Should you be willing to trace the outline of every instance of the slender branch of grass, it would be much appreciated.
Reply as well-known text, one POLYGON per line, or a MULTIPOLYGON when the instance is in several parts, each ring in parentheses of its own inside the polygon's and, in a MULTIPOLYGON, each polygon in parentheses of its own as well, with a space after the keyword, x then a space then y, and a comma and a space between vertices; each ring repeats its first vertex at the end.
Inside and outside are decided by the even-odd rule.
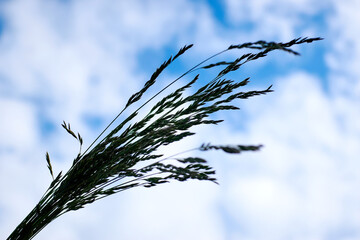
POLYGON ((239 91, 249 83, 249 77, 240 81, 229 80, 224 77, 229 73, 236 71, 245 64, 266 56, 272 51, 279 50, 299 56, 299 54, 290 48, 294 45, 321 40, 321 38, 298 38, 286 43, 280 43, 260 41, 230 46, 226 49, 215 54, 197 64, 172 81, 144 102, 104 137, 98 141, 130 105, 142 100, 143 94, 155 83, 158 76, 176 59, 186 52, 192 45, 185 46, 173 57, 164 62, 152 75, 141 90, 132 95, 120 113, 113 119, 90 145, 81 153, 83 140, 80 134, 73 131, 69 123, 63 122, 62 127, 80 143, 79 152, 69 170, 64 174, 60 173, 54 178, 50 155, 46 153, 46 160, 49 171, 53 180, 39 202, 9 236, 7 240, 25 240, 34 238, 44 227, 57 218, 70 211, 75 211, 102 198, 136 187, 144 187, 149 188, 173 181, 186 181, 192 179, 208 181, 216 183, 215 172, 208 164, 207 160, 199 157, 180 157, 183 153, 197 150, 201 152, 215 150, 231 154, 238 154, 245 151, 258 151, 263 145, 222 145, 202 144, 200 147, 166 157, 159 151, 160 147, 172 146, 176 143, 195 134, 191 129, 195 126, 212 124, 216 125, 223 121, 222 119, 215 120, 210 117, 219 111, 240 109, 233 104, 236 99, 242 100, 272 92, 271 85, 264 90, 239 91), (162 94, 175 83, 189 74, 200 69, 204 70, 223 66, 214 77, 210 77, 208 81, 202 81, 201 87, 195 88, 195 84, 202 77, 198 74, 192 80, 187 80, 183 86, 162 97, 138 122, 134 120, 140 111, 144 111, 143 107, 162 94), (248 53, 242 55, 233 61, 221 61, 202 66, 207 62, 228 51, 237 49, 250 49, 248 53))
MULTIPOLYGON (((151 101, 158 96, 172 85, 185 76, 195 70, 204 63, 229 50, 230 49, 226 49, 211 56, 197 64, 193 67, 171 82, 155 94, 149 99, 133 112, 137 112, 141 109, 151 101)), ((127 108, 129 106, 125 106, 120 112, 105 128, 89 146, 84 152, 82 156, 88 152, 88 151, 96 142, 109 128, 122 114, 127 108)), ((100 142, 100 143, 104 141, 104 139, 103 138, 100 142)))

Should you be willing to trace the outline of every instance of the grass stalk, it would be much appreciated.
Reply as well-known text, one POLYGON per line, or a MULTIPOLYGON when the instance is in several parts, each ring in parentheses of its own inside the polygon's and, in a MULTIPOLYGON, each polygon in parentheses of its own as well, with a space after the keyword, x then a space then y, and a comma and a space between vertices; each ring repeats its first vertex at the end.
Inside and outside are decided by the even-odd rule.
POLYGON ((295 45, 321 40, 321 38, 298 38, 286 43, 280 43, 261 41, 232 45, 200 62, 158 91, 115 127, 104 137, 105 133, 124 112, 131 105, 141 100, 144 93, 155 84, 157 77, 175 60, 190 49, 193 45, 183 46, 175 56, 168 59, 156 70, 141 90, 131 96, 125 106, 120 112, 88 147, 81 153, 83 141, 81 135, 74 132, 69 124, 63 122, 62 127, 73 137, 79 141, 80 151, 69 170, 64 174, 60 173, 54 178, 50 157, 46 152, 46 161, 53 180, 39 202, 9 236, 7 240, 25 240, 34 238, 39 232, 51 222, 62 215, 70 211, 75 211, 93 202, 116 193, 136 187, 143 187, 150 188, 165 183, 176 181, 186 181, 192 179, 210 181, 216 183, 215 172, 204 158, 196 157, 179 157, 185 153, 196 150, 201 151, 219 150, 231 154, 238 154, 245 151, 258 151, 263 145, 221 145, 203 144, 199 147, 167 157, 159 153, 158 148, 171 145, 195 134, 190 129, 195 126, 209 124, 216 125, 224 120, 215 120, 210 117, 215 113, 226 110, 235 110, 240 109, 232 103, 237 99, 244 99, 272 92, 271 85, 264 90, 239 91, 249 83, 249 78, 239 81, 229 80, 224 77, 229 73, 235 71, 247 63, 265 57, 269 53, 275 50, 284 51, 291 54, 300 55, 290 48, 295 45), (138 113, 156 97, 162 94, 176 82, 194 72, 213 68, 219 69, 217 75, 196 89, 193 84, 201 78, 199 74, 154 104, 149 112, 139 121, 134 120, 138 113), (203 65, 211 60, 227 52, 246 48, 249 52, 230 62, 222 61, 203 65), (185 93, 186 89, 190 89, 191 94, 185 93), (138 167, 140 163, 147 163, 142 167, 138 167))

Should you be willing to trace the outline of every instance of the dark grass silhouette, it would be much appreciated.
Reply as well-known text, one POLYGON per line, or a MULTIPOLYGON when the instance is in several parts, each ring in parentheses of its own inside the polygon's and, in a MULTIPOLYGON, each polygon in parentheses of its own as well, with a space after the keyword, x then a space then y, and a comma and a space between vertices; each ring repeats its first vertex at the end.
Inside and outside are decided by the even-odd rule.
MULTIPOLYGON (((246 63, 264 57, 271 51, 280 50, 296 55, 300 54, 289 48, 290 46, 321 40, 321 38, 298 38, 286 43, 280 43, 260 41, 233 45, 201 62, 171 82, 149 99, 145 101, 123 121, 112 130, 107 136, 103 137, 105 133, 128 107, 142 99, 144 93, 155 83, 158 76, 175 60, 190 49, 193 45, 183 46, 175 56, 168 59, 153 73, 142 89, 131 96, 123 109, 85 151, 81 154, 81 149, 83 142, 81 135, 72 130, 70 124, 63 122, 62 127, 79 142, 80 150, 71 167, 65 174, 59 173, 55 178, 54 176, 49 154, 46 152, 46 161, 53 180, 37 205, 9 236, 9 240, 20 240, 31 239, 52 221, 67 212, 77 210, 95 201, 113 194, 136 187, 144 187, 148 188, 172 181, 185 181, 192 179, 212 181, 216 183, 215 172, 207 163, 205 159, 197 157, 181 157, 181 153, 176 153, 172 156, 166 157, 156 151, 160 147, 172 144, 194 134, 189 128, 197 125, 218 124, 224 120, 214 120, 209 117, 213 114, 225 110, 235 110, 239 108, 231 104, 236 99, 244 99, 272 92, 271 86, 263 90, 241 91, 241 88, 249 83, 249 78, 239 81, 235 81, 224 78, 228 73, 236 71, 246 63), (175 90, 153 105, 149 112, 139 121, 134 120, 142 108, 180 79, 198 70, 211 68, 219 69, 217 75, 196 89, 194 85, 200 78, 199 74, 187 81, 185 85, 175 90), (234 51, 238 49, 247 49, 251 51, 230 62, 222 61, 203 65, 215 57, 228 51, 234 51)), ((214 145, 207 143, 185 152, 197 150, 201 151, 220 150, 226 153, 236 154, 246 151, 258 151, 262 145, 214 145)))

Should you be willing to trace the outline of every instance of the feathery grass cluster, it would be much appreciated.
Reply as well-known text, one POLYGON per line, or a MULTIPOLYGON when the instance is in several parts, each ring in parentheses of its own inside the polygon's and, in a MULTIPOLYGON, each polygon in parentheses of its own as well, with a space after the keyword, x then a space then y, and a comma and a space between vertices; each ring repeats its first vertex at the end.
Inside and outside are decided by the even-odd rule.
MULTIPOLYGON (((49 156, 46 152, 46 161, 53 180, 37 205, 9 236, 9 240, 20 240, 31 239, 53 220, 67 212, 77 210, 97 200, 122 191, 136 187, 144 187, 148 188, 172 181, 185 181, 191 179, 212 181, 216 183, 215 172, 208 164, 205 159, 197 157, 180 157, 180 153, 169 157, 165 157, 157 151, 161 146, 172 144, 194 134, 189 128, 199 125, 218 124, 224 120, 211 120, 210 115, 223 110, 235 110, 239 108, 231 104, 234 100, 247 98, 272 92, 271 86, 263 90, 245 91, 239 89, 249 83, 249 78, 239 81, 235 81, 224 78, 228 73, 236 71, 246 63, 264 57, 273 50, 280 50, 297 55, 299 54, 290 48, 294 45, 316 41, 321 38, 298 38, 286 43, 280 43, 260 41, 233 45, 201 62, 171 82, 144 103, 128 116, 107 135, 99 140, 109 128, 128 107, 141 100, 145 92, 155 83, 158 76, 173 62, 194 45, 183 46, 175 56, 171 57, 160 66, 152 75, 141 90, 131 96, 123 109, 86 150, 81 154, 83 140, 80 134, 75 134, 70 125, 63 121, 62 127, 79 142, 80 150, 71 167, 65 174, 59 173, 55 178, 49 156), (200 78, 199 74, 188 80, 186 84, 170 93, 154 104, 141 120, 134 121, 142 108, 180 79, 200 69, 220 69, 217 75, 209 81, 201 80, 204 84, 199 87, 195 88, 195 84, 200 78), (239 49, 250 49, 251 51, 230 62, 222 61, 205 65, 204 64, 220 54, 239 49)), ((214 145, 207 143, 191 150, 203 151, 221 150, 227 153, 237 154, 246 151, 258 151, 262 145, 252 145, 248 146, 240 145, 214 145)))

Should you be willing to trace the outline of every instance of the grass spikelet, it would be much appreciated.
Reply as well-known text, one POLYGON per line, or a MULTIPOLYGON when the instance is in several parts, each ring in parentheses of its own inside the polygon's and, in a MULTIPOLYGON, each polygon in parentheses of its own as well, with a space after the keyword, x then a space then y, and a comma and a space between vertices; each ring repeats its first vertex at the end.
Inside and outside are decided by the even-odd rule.
POLYGON ((54 177, 51 163, 50 158, 48 152, 46 152, 46 156, 47 166, 54 181, 54 177))
POLYGON ((78 138, 76 134, 71 130, 70 123, 66 124, 66 123, 64 120, 63 123, 61 125, 66 131, 76 139, 78 140, 78 138))

